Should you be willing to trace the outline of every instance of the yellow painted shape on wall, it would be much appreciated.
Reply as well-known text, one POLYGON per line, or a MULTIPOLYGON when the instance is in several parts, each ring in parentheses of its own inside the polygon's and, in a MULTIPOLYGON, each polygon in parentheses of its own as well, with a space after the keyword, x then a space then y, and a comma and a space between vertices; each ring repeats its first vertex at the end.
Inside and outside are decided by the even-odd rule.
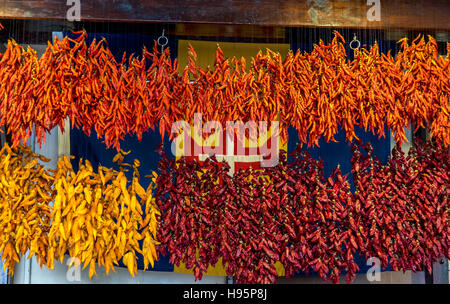
MULTIPOLYGON (((197 58, 196 65, 205 68, 209 66, 213 69, 217 47, 219 45, 223 52, 226 58, 230 58, 234 57, 238 58, 245 57, 247 69, 251 66, 251 59, 261 50, 264 54, 268 48, 275 52, 279 52, 284 59, 290 48, 290 44, 256 43, 247 43, 219 42, 189 40, 179 40, 178 47, 178 60, 180 68, 180 74, 188 62, 188 47, 190 43, 197 54, 197 58)), ((227 276, 221 258, 214 267, 209 266, 206 275, 214 275, 227 276)), ((193 271, 186 268, 184 263, 180 263, 180 266, 174 266, 174 272, 181 273, 188 273, 192 275, 193 271)), ((183 136, 178 136, 179 141, 177 144, 177 159, 184 154, 182 150, 184 145, 183 136)), ((275 265, 279 276, 285 276, 285 271, 283 265, 278 261, 275 265)), ((203 138, 194 135, 193 127, 191 127, 191 135, 197 143, 202 144, 203 138)), ((266 141, 260 141, 259 143, 246 141, 244 146, 253 146, 262 144, 266 141)), ((287 144, 282 145, 279 141, 280 150, 287 151, 287 144)))
MULTIPOLYGON (((212 275, 225 276, 227 275, 224 267, 222 261, 221 257, 217 263, 214 267, 210 266, 208 268, 206 275, 212 275)), ((193 271, 186 268, 184 263, 180 263, 180 266, 174 266, 174 272, 179 273, 193 274, 193 271)), ((275 265, 277 272, 279 276, 285 276, 285 270, 281 262, 276 262, 275 265)))
POLYGON ((282 262, 276 262, 275 265, 278 275, 282 277, 285 276, 285 271, 284 266, 280 263, 282 262))
POLYGON ((188 47, 190 43, 192 45, 197 55, 196 65, 205 68, 209 66, 212 68, 214 64, 217 47, 219 45, 223 52, 226 58, 230 58, 235 57, 239 59, 245 57, 247 70, 251 65, 251 59, 261 50, 264 54, 267 48, 275 52, 279 52, 283 58, 286 56, 290 48, 290 44, 262 43, 245 43, 223 42, 202 41, 196 40, 179 40, 178 45, 178 60, 180 69, 180 73, 188 63, 188 47))
MULTIPOLYGON (((222 259, 220 258, 217 263, 214 267, 210 266, 209 265, 208 270, 206 273, 207 275, 211 275, 226 276, 225 268, 224 268, 222 263, 222 259)), ((194 272, 191 270, 186 268, 184 263, 180 263, 180 266, 174 266, 174 272, 179 273, 184 273, 191 274, 194 272)))
MULTIPOLYGON (((200 135, 196 134, 192 125, 191 130, 190 138, 192 138, 194 143, 195 143, 201 147, 206 146, 218 145, 220 140, 220 136, 216 136, 212 135, 205 139, 200 135)), ((272 134, 271 135, 272 129, 270 128, 267 133, 260 137, 256 139, 250 139, 246 137, 244 139, 244 147, 250 147, 254 148, 256 147, 260 147, 268 141, 271 138, 272 134)), ((174 138, 176 150, 177 159, 180 157, 185 156, 185 137, 183 132, 174 138)), ((282 138, 278 137, 278 147, 280 147, 280 150, 287 151, 287 143, 282 145, 281 139, 282 138)))

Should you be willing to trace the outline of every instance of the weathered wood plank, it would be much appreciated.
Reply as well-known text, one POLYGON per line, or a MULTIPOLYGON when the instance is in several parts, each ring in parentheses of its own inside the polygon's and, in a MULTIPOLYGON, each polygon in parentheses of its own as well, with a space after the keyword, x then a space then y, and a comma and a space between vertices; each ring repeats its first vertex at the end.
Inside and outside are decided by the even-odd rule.
POLYGON ((240 25, 218 24, 207 24, 189 23, 179 23, 175 25, 175 30, 169 33, 179 36, 186 36, 219 37, 241 37, 264 38, 284 39, 285 37, 286 31, 284 27, 263 26, 249 25, 240 25))
MULTIPOLYGON (((167 0, 163 1, 151 0, 112 0, 108 1, 100 0, 72 0, 80 3, 81 20, 88 21, 157 22, 174 23, 205 23, 228 24, 251 24, 273 26, 351 27, 366 28, 386 28, 433 29, 450 30, 450 4, 448 0, 382 0, 378 1, 354 0, 204 0, 167 0), (367 17, 368 10, 375 4, 367 5, 368 2, 380 2, 380 21, 369 21, 367 17)), ((8 18, 51 19, 62 20, 66 18, 69 7, 64 0, 30 0, 26 1, 6 0, 0 0, 0 18, 8 18)))

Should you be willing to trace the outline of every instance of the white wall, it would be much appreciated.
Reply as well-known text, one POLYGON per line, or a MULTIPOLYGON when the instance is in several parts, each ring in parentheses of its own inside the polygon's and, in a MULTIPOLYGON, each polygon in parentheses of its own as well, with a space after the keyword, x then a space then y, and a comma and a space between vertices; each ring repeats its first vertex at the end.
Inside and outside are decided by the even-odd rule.
POLYGON ((5 271, 3 271, 3 265, 4 265, 2 260, 0 258, 0 284, 6 284, 7 282, 7 275, 5 271))
POLYGON ((25 268, 25 264, 22 260, 16 267, 16 273, 13 279, 14 284, 106 284, 191 284, 195 283, 202 284, 206 283, 213 284, 220 284, 225 283, 225 277, 219 276, 204 276, 202 280, 195 282, 193 274, 182 274, 170 272, 139 271, 134 278, 129 274, 127 268, 115 267, 116 273, 111 271, 107 277, 103 268, 96 268, 97 276, 93 276, 90 280, 88 277, 88 266, 85 270, 81 270, 82 266, 77 269, 73 266, 69 271, 67 265, 70 257, 66 256, 63 263, 55 262, 54 269, 49 271, 44 265, 42 270, 33 257, 31 265, 31 270, 29 280, 26 276, 25 268), (79 269, 79 275, 76 274, 79 269))

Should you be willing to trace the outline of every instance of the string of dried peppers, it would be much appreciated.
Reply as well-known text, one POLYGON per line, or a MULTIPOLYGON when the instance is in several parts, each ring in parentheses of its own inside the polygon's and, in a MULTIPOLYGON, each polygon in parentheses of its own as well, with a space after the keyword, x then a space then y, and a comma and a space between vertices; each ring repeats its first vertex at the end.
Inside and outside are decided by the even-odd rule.
POLYGON ((373 157, 371 145, 363 145, 358 141, 352 147, 352 172, 356 189, 355 193, 350 192, 350 184, 338 167, 328 177, 324 176, 322 162, 313 159, 298 146, 298 151, 293 154, 294 161, 287 163, 285 153, 277 166, 254 170, 239 170, 232 176, 228 175, 229 168, 226 163, 219 163, 212 158, 203 163, 181 159, 176 162, 163 157, 159 167, 161 172, 157 179, 156 200, 162 214, 157 236, 160 242, 159 253, 170 253, 170 261, 176 265, 183 261, 188 269, 193 269, 196 280, 200 279, 209 266, 213 266, 221 259, 225 266, 227 275, 233 276, 238 283, 274 283, 278 276, 274 263, 281 262, 288 277, 300 271, 308 272, 314 270, 324 279, 337 283, 344 270, 347 274, 347 282, 351 282, 358 268, 355 259, 355 253, 367 258, 378 256, 384 269, 390 264, 394 270, 431 270, 432 263, 444 256, 450 258, 450 199, 449 174, 450 170, 449 151, 431 143, 411 149, 406 157, 397 146, 388 163, 384 165, 373 157))
POLYGON ((31 152, 31 148, 20 147, 13 152, 7 145, 1 150, 0 173, 0 251, 5 262, 3 266, 13 273, 15 263, 20 261, 20 257, 30 250, 29 257, 35 255, 38 262, 41 266, 47 263, 48 240, 47 236, 51 226, 51 209, 50 205, 53 195, 52 184, 53 178, 45 168, 38 160, 45 162, 49 160, 31 152))
MULTIPOLYGON (((34 126, 40 143, 45 141, 45 133, 56 126, 64 127, 64 119, 69 116, 72 126, 83 129, 88 135, 94 129, 107 145, 120 149, 120 140, 129 133, 141 138, 143 133, 158 126, 162 135, 169 133, 174 122, 183 120, 192 123, 195 113, 202 113, 204 121, 219 121, 224 127, 227 121, 279 121, 282 140, 286 142, 288 125, 297 128, 301 143, 317 146, 320 137, 332 142, 339 128, 343 128, 349 141, 357 138, 354 131, 356 124, 383 137, 387 128, 393 131, 397 142, 405 141, 404 128, 412 123, 416 127, 426 125, 438 143, 447 146, 450 142, 450 102, 450 57, 439 56, 436 42, 431 36, 427 41, 420 36, 409 44, 402 38, 400 51, 394 59, 390 53, 381 55, 376 43, 369 49, 361 48, 351 62, 346 55, 343 38, 337 31, 330 45, 320 42, 311 53, 289 52, 285 58, 269 50, 264 54, 259 51, 248 65, 243 59, 227 59, 218 47, 214 68, 202 68, 196 65, 196 53, 191 47, 189 64, 179 68, 177 60, 171 60, 168 48, 161 55, 155 46, 153 52, 144 49, 141 58, 125 54, 120 61, 116 60, 104 41, 94 41, 88 46, 86 32, 78 32, 78 38, 55 39, 39 59, 32 48, 25 49, 11 39, 4 54, 0 54, 0 125, 5 125, 11 134, 14 147, 29 137, 34 126)), ((450 43, 446 50, 450 54, 450 43)))
POLYGON ((225 265, 227 274, 234 276, 239 283, 273 283, 278 278, 275 262, 281 262, 288 277, 300 271, 315 271, 325 280, 337 282, 344 270, 350 283, 358 269, 354 259, 355 252, 367 258, 379 257, 383 268, 390 264, 394 270, 431 270, 432 263, 443 256, 450 257, 449 179, 450 165, 448 151, 431 142, 413 147, 406 157, 397 146, 387 164, 381 164, 372 154, 372 146, 360 144, 359 139, 352 147, 352 171, 356 192, 352 193, 347 179, 337 167, 328 178, 324 175, 322 162, 313 159, 299 147, 292 162, 286 162, 286 155, 282 153, 279 165, 256 170, 238 170, 233 176, 229 175, 229 166, 212 158, 202 163, 182 159, 175 161, 164 156, 159 164, 160 175, 152 175, 153 182, 146 191, 140 185, 139 162, 130 165, 123 162, 123 151, 113 159, 120 167, 120 171, 99 167, 97 174, 88 161, 80 161, 79 171, 75 173, 67 156, 60 159, 56 170, 47 169, 38 162, 49 160, 31 152, 30 148, 20 146, 14 150, 5 145, 0 162, 0 250, 7 269, 13 274, 15 263, 30 249, 29 257, 35 256, 40 264, 52 269, 55 261, 67 254, 78 259, 89 267, 89 277, 94 276, 96 264, 104 267, 107 274, 121 259, 132 275, 136 274, 138 253, 143 256, 145 268, 162 254, 170 253, 170 262, 177 265, 182 262, 200 279, 210 266, 220 261, 225 265), (126 167, 133 167, 133 178, 129 184, 124 174, 126 167))
POLYGON ((80 161, 79 170, 75 173, 70 162, 66 156, 59 159, 56 170, 47 169, 37 161, 50 161, 32 152, 30 148, 21 146, 13 150, 7 145, 1 150, 0 169, 0 251, 10 274, 14 274, 14 264, 29 250, 29 258, 35 256, 41 266, 46 265, 49 269, 53 269, 55 260, 63 261, 65 254, 78 259, 85 267, 89 266, 89 278, 96 274, 95 266, 104 266, 107 274, 122 260, 133 277, 137 270, 138 253, 144 257, 144 267, 153 266, 157 256, 155 247, 157 243, 156 239, 157 217, 160 213, 157 209, 152 195, 153 183, 145 190, 141 187, 138 169, 139 161, 135 160, 133 166, 133 177, 130 184, 125 175, 126 167, 132 166, 124 162, 123 152, 118 154, 114 160, 120 167, 119 171, 100 166, 95 173, 89 161, 80 161))
POLYGON ((15 264, 28 250, 41 264, 53 269, 55 259, 62 259, 66 253, 89 266, 89 278, 96 274, 95 265, 104 266, 107 274, 121 259, 133 276, 137 271, 137 255, 143 255, 146 269, 161 254, 169 253, 171 263, 184 262, 199 280, 209 267, 222 259, 228 275, 234 276, 239 283, 274 283, 277 277, 275 262, 281 262, 288 277, 299 271, 314 270, 325 280, 336 282, 345 270, 349 283, 358 269, 353 254, 380 258, 384 268, 390 263, 394 270, 431 270, 432 263, 442 256, 450 257, 449 186, 449 124, 450 59, 438 56, 436 40, 419 37, 410 44, 401 39, 401 50, 395 59, 389 54, 380 54, 377 45, 356 52, 354 60, 348 61, 343 45, 344 39, 336 32, 330 46, 320 42, 311 53, 291 52, 284 58, 271 51, 256 54, 248 69, 243 59, 226 59, 219 47, 213 69, 196 67, 196 53, 191 47, 189 65, 180 70, 176 60, 172 61, 168 49, 163 53, 144 51, 141 58, 130 56, 117 61, 103 41, 87 44, 85 31, 75 39, 54 40, 40 59, 32 48, 25 49, 11 39, 4 54, 0 54, 0 123, 11 135, 13 147, 5 146, 0 153, 0 251, 6 267, 13 274, 15 264), (163 136, 177 120, 193 121, 194 113, 201 113, 206 121, 269 121, 280 120, 282 141, 287 141, 287 126, 295 126, 302 144, 317 145, 320 137, 331 142, 341 126, 350 141, 356 140, 352 150, 352 172, 357 192, 351 194, 349 182, 337 167, 328 178, 324 176, 321 163, 299 149, 289 164, 283 154, 278 166, 256 170, 240 170, 230 177, 228 165, 211 159, 202 164, 181 159, 177 162, 163 158, 159 165, 160 173, 146 191, 139 183, 138 160, 131 165, 125 163, 119 140, 129 133, 141 138, 144 131, 157 126, 163 136), (60 158, 56 170, 46 169, 39 161, 49 161, 19 144, 26 141, 34 127, 40 144, 45 141, 45 133, 57 126, 64 128, 65 117, 89 135, 93 128, 107 145, 121 151, 115 158, 120 171, 101 167, 95 173, 89 161, 80 162, 80 170, 75 173, 68 158, 60 158), (427 126, 436 142, 414 147, 406 157, 398 147, 386 166, 374 158, 371 147, 360 143, 354 131, 356 124, 382 136, 386 128, 393 130, 397 144, 405 140, 404 127, 411 123, 416 127, 427 126), (130 184, 125 176, 126 167, 133 167, 133 177, 130 184))

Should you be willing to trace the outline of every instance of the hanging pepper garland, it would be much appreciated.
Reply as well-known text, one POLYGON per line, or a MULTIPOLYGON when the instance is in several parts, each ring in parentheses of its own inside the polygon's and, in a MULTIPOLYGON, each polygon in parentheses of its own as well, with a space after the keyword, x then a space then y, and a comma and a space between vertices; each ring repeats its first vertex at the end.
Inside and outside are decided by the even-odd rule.
MULTIPOLYGON (((135 159, 133 177, 130 186, 126 186, 128 182, 124 174, 126 163, 123 163, 123 156, 119 153, 115 159, 121 167, 119 172, 101 166, 96 174, 88 161, 84 164, 80 162, 79 171, 75 175, 70 162, 67 158, 58 163, 58 168, 55 177, 55 201, 52 210, 52 226, 48 235, 50 246, 49 253, 49 260, 53 262, 53 257, 62 259, 67 250, 70 256, 78 258, 85 268, 89 264, 89 278, 95 273, 95 262, 100 266, 104 265, 107 274, 121 258, 132 276, 137 272, 137 253, 144 255, 145 269, 150 262, 152 268, 156 254, 153 243, 156 231, 156 225, 154 203, 150 192, 145 191, 139 183, 139 174, 137 170, 139 162, 135 159), (144 240, 144 246, 138 245, 140 240, 144 240)), ((53 265, 47 265, 51 270, 53 265)))
POLYGON ((401 50, 394 59, 390 54, 381 54, 376 43, 369 49, 362 48, 356 52, 354 60, 349 61, 345 53, 343 37, 337 31, 329 46, 320 41, 311 53, 290 52, 284 57, 269 50, 265 54, 258 52, 249 64, 243 59, 226 59, 219 47, 216 53, 216 60, 212 69, 197 67, 195 51, 191 48, 188 66, 179 68, 177 59, 171 61, 168 48, 161 55, 155 46, 152 53, 145 48, 141 58, 124 55, 120 62, 116 60, 104 41, 94 41, 88 46, 86 32, 78 32, 78 38, 55 39, 39 59, 32 48, 24 48, 11 39, 4 54, 0 54, 0 125, 5 125, 11 134, 14 147, 28 139, 34 125, 39 143, 44 143, 46 133, 56 126, 64 127, 64 118, 69 117, 73 127, 81 128, 88 136, 93 129, 106 144, 120 150, 120 141, 129 133, 141 139, 143 133, 158 126, 162 136, 169 133, 174 122, 184 120, 192 124, 195 113, 202 113, 204 121, 220 121, 224 127, 227 121, 279 121, 282 141, 287 141, 287 127, 292 126, 297 129, 301 143, 317 146, 320 137, 332 142, 339 128, 343 128, 349 141, 357 138, 354 127, 359 125, 383 137, 387 128, 393 131, 397 142, 405 141, 404 127, 412 123, 415 127, 428 126, 432 136, 441 145, 448 146, 450 139, 449 127, 450 58, 438 56, 436 41, 430 36, 427 42, 420 36, 410 44, 401 39, 401 50))
POLYGON ((31 152, 31 148, 21 148, 13 151, 6 145, 0 152, 0 181, 0 248, 1 256, 4 261, 4 267, 13 274, 15 263, 20 261, 20 257, 24 255, 29 251, 29 257, 35 255, 37 261, 41 266, 46 264, 48 247, 47 235, 51 226, 51 209, 50 205, 53 195, 53 191, 51 187, 53 179, 47 170, 38 161, 48 162, 50 160, 31 152))
POLYGON ((325 280, 337 282, 343 271, 347 272, 347 281, 351 282, 359 268, 354 259, 355 252, 366 258, 379 257, 384 268, 390 264, 394 270, 432 270, 431 266, 439 257, 450 257, 449 178, 450 167, 448 151, 430 142, 412 148, 406 157, 397 146, 387 164, 383 165, 372 155, 372 148, 357 141, 352 148, 352 172, 356 190, 352 195, 348 180, 337 167, 328 178, 324 175, 322 162, 313 159, 298 146, 292 162, 286 162, 286 155, 282 154, 278 166, 255 170, 238 170, 233 176, 229 175, 229 166, 212 158, 202 163, 183 158, 176 162, 164 156, 159 164, 160 176, 152 175, 153 183, 145 191, 139 184, 139 162, 135 159, 131 183, 124 177, 125 167, 132 166, 123 162, 123 154, 118 154, 114 160, 120 167, 120 171, 100 167, 97 174, 89 163, 80 161, 80 170, 75 173, 68 158, 60 158, 56 170, 46 169, 38 162, 50 160, 31 152, 30 148, 22 147, 13 150, 6 145, 1 151, 0 170, 0 250, 9 272, 13 273, 15 263, 28 251, 41 264, 53 269, 55 259, 62 260, 65 253, 77 258, 89 269, 89 278, 96 274, 95 265, 104 266, 107 274, 121 259, 133 276, 137 271, 136 258, 142 254, 146 269, 161 254, 170 253, 170 262, 177 265, 182 261, 198 280, 207 269, 220 261, 225 265, 226 272, 241 283, 274 283, 278 276, 274 263, 281 262, 288 277, 300 271, 315 271, 325 280))
POLYGON ((410 270, 419 271, 425 269, 432 273, 432 264, 439 258, 450 255, 450 219, 449 215, 450 181, 449 175, 450 170, 449 151, 437 149, 428 142, 424 147, 414 146, 406 158, 398 146, 393 151, 393 155, 386 166, 381 165, 379 161, 372 157, 372 148, 368 146, 364 148, 369 151, 367 156, 363 156, 359 149, 354 151, 352 159, 352 171, 355 178, 356 190, 355 194, 356 220, 353 229, 358 235, 358 240, 367 258, 376 256, 380 258, 383 268, 389 261, 394 270, 410 270))
POLYGON ((401 50, 395 59, 389 54, 380 54, 377 45, 356 52, 354 61, 348 61, 343 47, 344 39, 337 32, 330 46, 319 42, 311 53, 289 53, 283 61, 281 55, 270 51, 256 54, 248 70, 244 60, 226 59, 218 48, 214 69, 196 67, 196 53, 191 47, 189 65, 179 73, 178 62, 170 59, 168 49, 163 53, 144 51, 141 59, 125 56, 118 63, 103 41, 86 44, 87 33, 80 31, 77 39, 56 40, 39 59, 32 48, 25 49, 13 41, 9 42, 5 53, 0 55, 0 124, 6 126, 12 137, 14 150, 6 146, 1 152, 0 250, 10 273, 23 254, 28 251, 43 265, 53 269, 55 259, 62 259, 66 251, 89 267, 89 277, 95 274, 95 265, 104 266, 107 274, 121 259, 133 276, 137 270, 137 254, 143 255, 146 269, 161 254, 169 252, 172 264, 185 263, 199 280, 210 265, 223 261, 228 275, 233 275, 238 283, 274 283, 278 275, 274 263, 281 262, 288 277, 299 271, 315 271, 325 280, 337 282, 343 271, 347 272, 347 282, 352 281, 358 268, 353 254, 380 258, 383 268, 389 264, 396 270, 431 270, 432 263, 442 256, 450 257, 449 186, 449 160, 447 147, 449 142, 449 58, 439 57, 435 40, 418 38, 409 45, 402 39, 401 50), (169 131, 174 121, 185 120, 191 122, 195 113, 201 113, 205 121, 280 121, 282 141, 287 141, 287 126, 293 126, 298 130, 301 143, 316 145, 321 137, 330 142, 341 126, 345 130, 349 141, 357 140, 352 149, 352 172, 357 192, 352 194, 347 180, 337 167, 326 179, 321 164, 299 148, 290 164, 282 154, 279 165, 261 170, 240 170, 230 177, 228 165, 211 159, 204 163, 161 160, 154 199, 152 185, 145 191, 139 184, 139 162, 135 160, 133 178, 130 185, 124 176, 125 164, 121 153, 115 159, 121 167, 120 172, 101 167, 96 174, 88 162, 80 163, 80 170, 75 174, 67 158, 59 159, 57 170, 46 170, 37 160, 49 161, 18 144, 26 141, 35 127, 39 143, 45 142, 45 133, 57 126, 64 128, 64 118, 69 117, 73 126, 82 128, 88 136, 93 128, 107 145, 120 150, 120 141, 126 134, 135 134, 140 140, 144 131, 158 126, 162 135, 169 131), (386 166, 373 158, 371 146, 359 143, 353 127, 359 125, 383 136, 385 127, 393 130, 397 144, 405 140, 404 129, 411 122, 415 127, 428 126, 436 142, 414 147, 406 157, 397 146, 386 166))
POLYGON ((394 270, 431 270, 432 263, 443 256, 450 257, 449 178, 450 166, 448 152, 431 143, 413 148, 406 157, 397 146, 387 165, 382 165, 372 154, 372 146, 359 143, 352 146, 352 170, 356 191, 352 194, 346 177, 337 167, 328 178, 324 176, 322 163, 313 159, 298 147, 292 163, 287 163, 285 154, 281 156, 279 166, 257 170, 239 170, 232 176, 228 175, 229 168, 226 163, 218 163, 213 157, 202 164, 182 158, 176 162, 163 156, 159 166, 161 172, 156 181, 156 202, 162 212, 157 236, 161 244, 159 250, 161 254, 169 253, 173 264, 185 263, 187 269, 193 269, 196 280, 200 279, 209 266, 213 266, 221 259, 229 276, 233 276, 238 283, 274 283, 278 277, 275 265, 276 261, 281 261, 288 277, 300 271, 308 272, 314 270, 324 279, 337 283, 343 271, 347 272, 347 282, 352 282, 358 268, 354 258, 355 252, 366 258, 379 257, 384 269, 390 264, 394 270))
POLYGON ((64 157, 59 159, 56 170, 46 169, 37 160, 46 162, 50 160, 31 152, 31 148, 20 146, 13 151, 8 145, 0 151, 0 251, 10 274, 14 274, 14 266, 29 249, 29 258, 35 256, 40 265, 53 269, 55 260, 62 261, 67 252, 71 258, 77 258, 80 263, 84 263, 83 269, 89 265, 89 279, 96 273, 96 264, 104 267, 107 275, 121 259, 133 277, 137 270, 137 255, 143 256, 145 270, 157 260, 156 245, 156 218, 159 214, 152 195, 153 183, 146 190, 142 188, 138 171, 139 161, 135 160, 133 166, 133 177, 129 184, 124 174, 131 165, 124 162, 123 153, 118 153, 114 160, 121 168, 117 171, 100 166, 98 172, 94 172, 89 162, 80 160, 79 170, 75 173, 68 158, 64 157))

